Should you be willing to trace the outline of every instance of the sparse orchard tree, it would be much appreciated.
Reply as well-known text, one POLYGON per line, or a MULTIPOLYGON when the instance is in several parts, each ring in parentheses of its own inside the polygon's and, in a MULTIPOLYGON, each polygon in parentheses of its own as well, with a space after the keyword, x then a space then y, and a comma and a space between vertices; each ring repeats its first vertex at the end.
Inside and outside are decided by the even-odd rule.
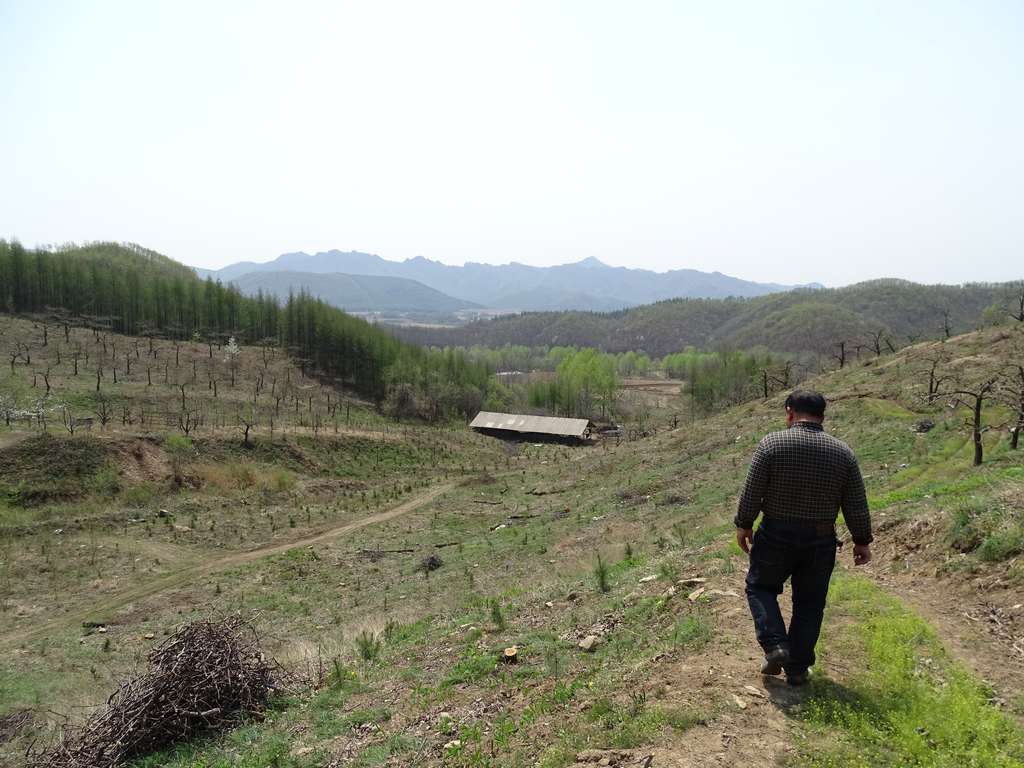
POLYGON ((60 415, 62 424, 66 431, 73 436, 79 427, 85 427, 91 430, 92 418, 80 419, 74 417, 67 402, 63 401, 58 401, 54 408, 60 415))
POLYGON ((250 443, 249 439, 250 433, 259 424, 260 410, 256 405, 246 402, 239 405, 237 411, 236 416, 238 429, 243 433, 243 445, 249 447, 250 443))
POLYGON ((793 370, 797 364, 789 359, 775 364, 763 367, 761 371, 762 377, 763 396, 766 401, 776 390, 775 384, 783 391, 790 389, 790 380, 793 370))
POLYGON ((81 343, 76 340, 70 354, 73 365, 73 376, 79 376, 79 361, 83 358, 84 354, 81 343))
POLYGON ((42 393, 31 399, 21 414, 27 417, 30 421, 34 418, 43 431, 46 431, 47 427, 46 415, 52 408, 51 398, 48 394, 42 393))
POLYGON ((940 325, 938 330, 944 335, 943 338, 948 339, 950 338, 952 329, 951 324, 951 309, 945 305, 937 309, 940 320, 940 325))
POLYGON ((204 418, 204 413, 202 405, 197 399, 190 407, 184 408, 177 413, 177 422, 178 426, 186 436, 203 424, 204 418))
POLYGON ((952 372, 943 371, 943 367, 950 362, 950 355, 944 351, 924 358, 924 366, 914 372, 926 378, 928 388, 926 400, 929 405, 934 404, 935 400, 942 395, 941 388, 944 383, 953 378, 952 372))
POLYGON ((1000 399, 1015 415, 1015 421, 1010 428, 1011 442, 1010 446, 1011 450, 1017 450, 1019 434, 1024 427, 1024 365, 1010 365, 1000 381, 999 393, 1000 399))
POLYGON ((20 387, 16 379, 12 377, 5 382, 0 388, 0 418, 4 419, 5 426, 10 427, 12 419, 15 419, 20 411, 19 400, 20 387))
POLYGON ((853 344, 849 339, 842 338, 829 341, 829 346, 835 348, 836 351, 831 354, 830 358, 836 361, 840 369, 843 369, 849 360, 853 344))
POLYGON ((93 412, 100 421, 101 427, 105 427, 107 423, 114 418, 114 409, 112 400, 105 393, 97 392, 93 397, 94 407, 93 412))
POLYGON ((48 396, 51 392, 51 388, 50 377, 52 373, 52 366, 47 366, 47 367, 40 369, 39 373, 43 376, 46 392, 48 396))
POLYGON ((235 385, 235 378, 239 360, 240 349, 236 342, 235 336, 231 336, 224 348, 226 353, 224 361, 228 366, 230 374, 231 384, 232 389, 235 385))
POLYGON ((1006 311, 1009 316, 1018 323, 1024 323, 1024 281, 1018 283, 1013 293, 1006 298, 1010 306, 1006 311))
POLYGON ((994 387, 999 378, 993 376, 973 386, 962 386, 951 393, 955 403, 970 408, 973 414, 968 420, 966 424, 972 428, 974 448, 974 456, 973 465, 978 466, 982 465, 983 453, 982 435, 991 428, 982 424, 982 412, 984 402, 991 399, 995 396, 994 387))
POLYGON ((875 331, 868 331, 868 335, 870 340, 867 345, 870 350, 875 354, 876 358, 881 356, 886 349, 894 353, 895 350, 891 335, 885 326, 883 326, 875 331))

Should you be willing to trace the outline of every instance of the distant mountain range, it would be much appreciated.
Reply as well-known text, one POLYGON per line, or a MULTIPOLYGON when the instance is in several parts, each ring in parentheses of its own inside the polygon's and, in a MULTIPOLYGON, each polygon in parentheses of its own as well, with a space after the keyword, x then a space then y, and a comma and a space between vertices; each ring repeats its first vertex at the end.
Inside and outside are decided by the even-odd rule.
POLYGON ((335 272, 319 273, 283 270, 248 272, 230 280, 246 295, 255 295, 259 289, 283 299, 292 291, 297 293, 304 288, 327 303, 349 312, 370 312, 428 314, 433 313, 449 313, 464 309, 480 308, 479 304, 457 299, 414 280, 398 277, 387 277, 343 274, 335 272))
POLYGON ((817 283, 804 286, 757 283, 723 275, 686 269, 657 273, 649 270, 611 267, 592 257, 573 264, 539 268, 514 262, 499 266, 469 262, 463 266, 449 266, 420 256, 397 263, 372 254, 333 250, 312 255, 301 252, 284 254, 269 263, 240 262, 218 270, 195 268, 197 275, 234 283, 245 293, 255 293, 259 288, 285 298, 290 288, 296 292, 303 288, 333 305, 353 311, 386 311, 443 312, 480 306, 493 309, 531 311, 563 311, 570 310, 608 312, 674 298, 705 298, 750 297, 788 291, 795 287, 821 288, 817 283), (395 280, 419 282, 421 290, 395 280), (388 278, 393 282, 383 282, 372 278, 388 278))

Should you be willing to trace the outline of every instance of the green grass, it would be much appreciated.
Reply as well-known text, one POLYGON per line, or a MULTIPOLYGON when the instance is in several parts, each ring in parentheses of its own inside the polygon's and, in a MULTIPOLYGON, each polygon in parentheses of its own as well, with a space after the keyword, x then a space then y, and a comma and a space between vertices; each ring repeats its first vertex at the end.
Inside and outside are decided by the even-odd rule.
POLYGON ((442 686, 451 686, 460 684, 477 682, 493 673, 497 662, 497 652, 487 652, 475 646, 468 645, 457 662, 453 666, 442 682, 442 686))
POLYGON ((800 752, 799 765, 865 768, 890 765, 948 766, 1024 766, 1024 733, 986 700, 993 694, 949 658, 929 625, 871 583, 858 577, 844 576, 835 580, 830 595, 830 613, 852 615, 860 620, 846 629, 855 651, 843 657, 844 665, 853 671, 851 678, 840 683, 819 676, 812 679, 809 698, 799 710, 799 717, 812 728, 814 736, 800 752))
MULTIPOLYGON (((660 745, 732 706, 717 699, 659 700, 650 660, 668 653, 674 659, 711 658, 730 649, 716 633, 714 612, 729 605, 711 596, 693 602, 664 588, 684 576, 732 574, 741 563, 731 521, 750 455, 761 434, 783 428, 778 403, 749 405, 654 439, 591 449, 502 444, 453 425, 438 429, 361 416, 363 434, 261 434, 245 449, 238 434, 194 436, 202 460, 187 469, 205 482, 170 495, 160 481, 125 486, 113 497, 107 454, 92 446, 84 500, 54 495, 39 506, 22 505, 19 495, 56 488, 62 477, 34 458, 23 486, 16 471, 0 482, 0 596, 9 606, 0 619, 10 628, 23 621, 14 608, 45 604, 55 616, 73 604, 64 589, 82 583, 75 599, 97 601, 112 579, 131 585, 202 559, 301 538, 394 507, 439 482, 451 486, 430 503, 403 515, 332 539, 243 563, 182 586, 174 604, 139 603, 138 613, 113 607, 100 618, 124 618, 123 628, 79 642, 79 626, 52 637, 44 658, 37 640, 0 664, 0 692, 8 702, 59 708, 71 689, 103 698, 146 646, 133 638, 148 630, 167 634, 173 625, 213 610, 254 615, 267 652, 296 670, 312 658, 340 661, 324 687, 296 692, 292 705, 227 734, 154 756, 148 766, 324 766, 344 753, 351 764, 572 765, 580 749, 660 745), (459 739, 463 746, 449 755, 427 755, 414 723, 441 711, 450 712, 442 743, 459 739), (594 654, 580 654, 574 640, 610 614, 614 619, 594 654), (445 564, 428 578, 418 568, 425 555, 438 552, 445 564), (519 664, 499 664, 502 648, 517 647, 519 664), (594 563, 597 552, 606 568, 603 583, 594 563), (391 691, 411 691, 381 708, 391 691), (111 652, 101 650, 104 636, 113 637, 111 652), (661 572, 664 583, 638 581, 661 572), (515 514, 513 526, 490 530, 515 514)), ((891 506, 883 521, 927 513, 938 520, 928 554, 937 559, 948 541, 937 539, 951 518, 950 537, 971 553, 954 561, 984 569, 983 557, 1008 559, 1022 538, 1008 494, 1020 485, 1024 454, 987 440, 984 467, 970 467, 970 437, 952 412, 911 413, 880 397, 837 400, 829 419, 860 456, 874 507, 891 506), (921 436, 908 428, 926 415, 939 423, 921 436)), ((971 709, 952 711, 907 689, 914 683, 939 697, 962 689, 961 700, 975 702, 987 692, 956 676, 917 625, 886 629, 879 623, 893 611, 869 593, 855 612, 841 582, 839 608, 883 635, 873 653, 901 643, 920 659, 906 682, 886 663, 870 661, 867 636, 852 628, 828 648, 854 648, 844 670, 871 669, 839 685, 821 676, 810 689, 812 703, 793 727, 808 734, 812 746, 798 754, 808 764, 886 764, 918 760, 912 738, 937 741, 952 764, 961 754, 946 746, 943 718, 977 721, 971 709), (900 715, 915 721, 904 735, 900 715)), ((1024 564, 1008 567, 1009 578, 1024 579, 1024 564)), ((856 371, 863 387, 875 379, 866 368, 856 371)))
POLYGON ((87 496, 86 490, 95 490, 104 496, 119 489, 117 470, 109 461, 104 444, 97 438, 93 437, 71 440, 51 433, 43 433, 27 438, 13 448, 0 453, 0 500, 10 506, 37 507, 42 504, 81 499, 87 496))

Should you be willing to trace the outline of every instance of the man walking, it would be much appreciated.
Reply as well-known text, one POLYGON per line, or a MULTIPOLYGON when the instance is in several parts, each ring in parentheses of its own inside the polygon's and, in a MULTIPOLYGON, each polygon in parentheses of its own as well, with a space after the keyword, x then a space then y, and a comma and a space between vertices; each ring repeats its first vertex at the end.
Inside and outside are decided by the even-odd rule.
POLYGON ((796 390, 785 401, 787 430, 767 434, 760 442, 748 470, 735 521, 738 544, 751 558, 745 589, 758 641, 766 654, 760 668, 763 675, 777 675, 784 670, 790 685, 805 684, 815 661, 814 648, 819 635, 838 543, 834 529, 840 507, 854 542, 853 557, 856 566, 870 561, 871 523, 861 472, 851 449, 844 443, 822 429, 826 404, 822 394, 809 390, 796 390), (786 580, 791 578, 793 613, 787 630, 777 599, 786 580), (755 536, 753 525, 760 512, 765 514, 755 536))

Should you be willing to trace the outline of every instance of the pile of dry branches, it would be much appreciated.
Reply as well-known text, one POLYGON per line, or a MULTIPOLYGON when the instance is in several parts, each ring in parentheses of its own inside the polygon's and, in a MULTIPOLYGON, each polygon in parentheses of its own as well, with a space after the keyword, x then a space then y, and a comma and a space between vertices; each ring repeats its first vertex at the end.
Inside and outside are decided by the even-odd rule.
POLYGON ((124 683, 108 700, 105 708, 79 725, 63 724, 59 741, 52 746, 30 747, 26 755, 27 766, 57 768, 108 767, 205 731, 223 730, 235 724, 240 715, 260 712, 266 704, 276 665, 264 659, 254 627, 237 614, 220 620, 195 621, 180 628, 172 637, 149 654, 149 671, 124 683))
POLYGON ((33 723, 33 710, 29 709, 17 709, 5 714, 0 714, 0 745, 14 739, 21 735, 22 731, 33 723))

